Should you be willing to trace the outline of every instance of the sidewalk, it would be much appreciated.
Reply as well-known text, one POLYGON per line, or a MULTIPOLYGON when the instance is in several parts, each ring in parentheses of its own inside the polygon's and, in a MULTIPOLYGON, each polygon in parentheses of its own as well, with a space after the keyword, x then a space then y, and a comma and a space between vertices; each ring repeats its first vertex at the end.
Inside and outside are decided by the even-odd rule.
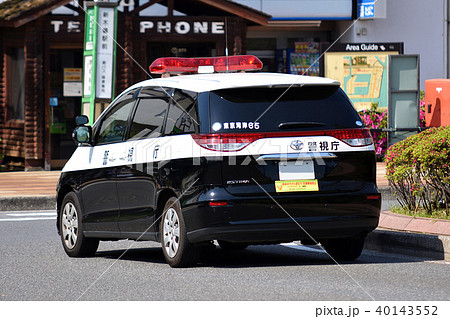
POLYGON ((49 196, 56 196, 56 187, 61 171, 39 171, 25 172, 21 171, 19 172, 0 172, 0 198, 11 197, 49 196))
MULTIPOLYGON (((42 171, 24 172, 0 172, 0 198, 21 197, 52 196, 56 196, 56 187, 61 171, 42 171)), ((385 176, 385 163, 377 162, 377 184, 380 189, 389 189, 389 185, 386 177, 385 176)))
MULTIPOLYGON (((366 245, 368 249, 390 252, 396 252, 399 248, 406 254, 422 257, 450 260, 450 220, 441 220, 422 218, 417 218, 396 214, 389 211, 383 211, 380 217, 379 227, 369 235, 366 245)), ((32 172, 0 172, 0 211, 43 210, 55 209, 56 186, 61 171, 34 171, 32 172)), ((385 174, 385 163, 377 162, 377 185, 384 198, 392 198, 392 192, 385 174)))

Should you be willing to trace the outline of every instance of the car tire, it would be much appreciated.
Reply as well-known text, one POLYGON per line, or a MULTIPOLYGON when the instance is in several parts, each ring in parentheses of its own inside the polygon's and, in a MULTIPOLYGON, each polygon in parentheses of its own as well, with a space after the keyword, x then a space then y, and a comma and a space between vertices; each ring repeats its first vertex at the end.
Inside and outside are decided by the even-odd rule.
POLYGON ((218 243, 220 247, 224 250, 231 251, 245 250, 248 246, 247 244, 233 243, 219 240, 218 243))
POLYGON ((331 257, 337 261, 353 261, 357 259, 361 255, 364 245, 365 237, 358 237, 356 238, 347 238, 329 239, 321 241, 322 245, 326 251, 331 257))
POLYGON ((187 267, 196 264, 200 256, 201 248, 196 246, 189 242, 187 235, 186 228, 178 199, 172 196, 166 203, 162 215, 160 228, 161 236, 161 244, 165 260, 171 267, 176 268, 187 267))
POLYGON ((82 213, 78 199, 74 192, 69 192, 64 198, 61 207, 59 222, 60 222, 60 235, 65 252, 71 257, 84 257, 93 256, 97 250, 99 243, 99 239, 87 238, 83 235, 83 230, 82 213))

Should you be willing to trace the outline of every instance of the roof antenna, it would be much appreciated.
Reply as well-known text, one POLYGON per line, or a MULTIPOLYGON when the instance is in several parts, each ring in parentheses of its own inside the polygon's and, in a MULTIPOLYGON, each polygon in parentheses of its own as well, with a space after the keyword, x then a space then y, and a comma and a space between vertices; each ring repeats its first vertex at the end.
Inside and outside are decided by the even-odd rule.
POLYGON ((229 70, 229 62, 228 55, 229 57, 228 48, 228 34, 227 29, 228 31, 227 22, 227 17, 225 17, 225 30, 226 44, 225 51, 226 61, 226 65, 227 69, 226 71, 228 74, 229 70))

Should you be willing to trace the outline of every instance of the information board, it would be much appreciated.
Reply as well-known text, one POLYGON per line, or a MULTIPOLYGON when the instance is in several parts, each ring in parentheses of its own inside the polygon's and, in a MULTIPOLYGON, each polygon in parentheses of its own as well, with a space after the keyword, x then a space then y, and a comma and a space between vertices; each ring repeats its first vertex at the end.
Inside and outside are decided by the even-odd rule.
POLYGON ((342 90, 343 89, 352 101, 357 110, 369 109, 373 103, 377 104, 379 108, 387 108, 388 104, 389 94, 388 82, 389 60, 389 55, 398 55, 402 50, 402 46, 376 43, 349 43, 347 44, 341 44, 335 49, 343 51, 332 52, 329 50, 325 54, 324 60, 325 70, 325 77, 340 81, 342 90))

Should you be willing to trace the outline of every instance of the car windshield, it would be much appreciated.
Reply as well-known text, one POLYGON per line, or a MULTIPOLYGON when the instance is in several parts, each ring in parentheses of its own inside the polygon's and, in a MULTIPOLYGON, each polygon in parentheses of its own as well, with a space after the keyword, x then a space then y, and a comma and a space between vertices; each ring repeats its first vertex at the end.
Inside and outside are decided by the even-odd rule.
POLYGON ((227 89, 210 92, 211 132, 251 132, 262 131, 267 132, 286 131, 319 130, 350 128, 358 128, 362 126, 360 118, 350 102, 338 86, 304 86, 302 87, 293 87, 289 89, 285 87, 275 88, 262 87, 227 89))

